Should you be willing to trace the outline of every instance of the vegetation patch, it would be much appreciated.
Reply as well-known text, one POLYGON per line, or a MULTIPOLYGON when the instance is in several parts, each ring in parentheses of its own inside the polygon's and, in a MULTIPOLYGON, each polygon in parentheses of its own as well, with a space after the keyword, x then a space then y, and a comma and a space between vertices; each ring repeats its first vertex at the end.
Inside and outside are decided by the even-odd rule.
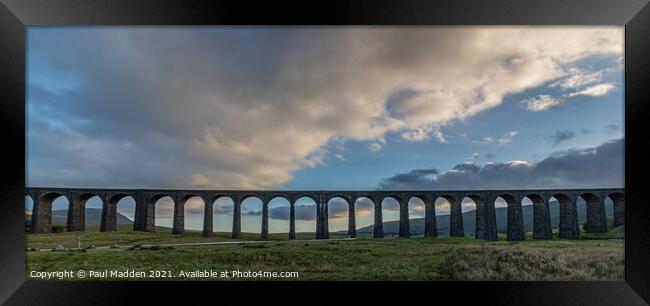
MULTIPOLYGON (((624 268, 623 239, 605 239, 587 238, 576 240, 531 240, 529 234, 524 241, 510 242, 503 237, 492 242, 466 237, 411 238, 407 239, 395 238, 375 239, 367 237, 347 240, 298 241, 278 241, 287 234, 274 234, 271 242, 260 243, 165 246, 169 243, 181 243, 231 241, 226 233, 215 233, 216 238, 206 238, 191 232, 174 239, 165 231, 150 233, 117 231, 110 233, 87 233, 83 241, 98 246, 94 250, 55 252, 48 251, 59 245, 67 250, 77 248, 78 236, 86 233, 28 235, 28 248, 46 248, 41 252, 26 251, 27 278, 29 271, 86 270, 132 270, 136 271, 167 270, 172 272, 201 270, 226 271, 290 271, 299 273, 297 280, 618 280, 623 280, 624 268)), ((259 233, 242 233, 242 240, 259 239, 259 233)), ((312 239, 311 235, 299 234, 298 239, 312 239)), ((179 278, 163 278, 159 280, 175 280, 179 278)))

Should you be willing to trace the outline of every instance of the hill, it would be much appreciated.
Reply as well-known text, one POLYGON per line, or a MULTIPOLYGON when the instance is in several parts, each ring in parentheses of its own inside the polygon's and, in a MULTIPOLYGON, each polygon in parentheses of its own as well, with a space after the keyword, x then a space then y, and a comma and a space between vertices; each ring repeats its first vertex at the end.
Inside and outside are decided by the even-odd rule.
MULTIPOLYGON (((463 213, 463 216, 465 236, 474 236, 475 226, 476 210, 463 213)), ((502 234, 507 232, 507 207, 497 207, 496 210, 497 231, 502 234)), ((524 205, 522 209, 524 217, 524 226, 527 232, 532 232, 533 226, 533 205, 524 205)), ((440 215, 436 218, 438 234, 442 236, 449 235, 449 215, 440 215)), ((424 218, 412 218, 410 222, 411 236, 423 235, 424 231, 424 218)), ((554 229, 559 228, 559 203, 553 200, 549 205, 551 217, 551 224, 554 229)), ((384 221, 384 233, 387 237, 399 235, 399 221, 384 221)), ((586 204, 583 202, 578 202, 577 206, 578 214, 578 220, 581 225, 586 221, 586 204)), ((362 235, 372 235, 373 231, 373 225, 357 229, 357 234, 362 235)), ((608 219, 613 217, 613 211, 611 206, 606 206, 606 212, 608 219)), ((339 231, 344 234, 347 231, 339 231)))
MULTIPOLYGON (((100 208, 85 208, 85 225, 100 225, 101 221, 102 209, 100 208)), ((66 225, 67 221, 68 209, 64 209, 62 210, 52 210, 52 225, 66 225)), ((117 225, 132 225, 133 221, 124 215, 118 212, 117 215, 117 225)), ((25 218, 30 220, 31 216, 31 211, 25 209, 25 218)))

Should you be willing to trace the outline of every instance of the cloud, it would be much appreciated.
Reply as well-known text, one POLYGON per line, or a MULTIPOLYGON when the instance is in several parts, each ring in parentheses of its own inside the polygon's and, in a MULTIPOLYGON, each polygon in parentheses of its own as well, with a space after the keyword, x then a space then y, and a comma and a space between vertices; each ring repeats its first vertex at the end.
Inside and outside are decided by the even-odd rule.
POLYGON ((376 141, 371 143, 369 146, 369 150, 372 152, 377 152, 381 150, 382 148, 386 143, 385 139, 383 137, 376 140, 376 141))
POLYGON ((560 106, 563 102, 561 99, 547 95, 540 95, 534 98, 532 97, 522 100, 522 103, 525 103, 527 105, 527 109, 534 112, 538 112, 543 111, 560 106))
POLYGON ((380 189, 387 189, 404 190, 421 188, 424 187, 420 184, 423 182, 435 181, 436 177, 440 172, 436 169, 416 169, 412 170, 407 173, 397 174, 387 179, 381 181, 379 184, 380 189))
POLYGON ((620 123, 616 122, 616 123, 607 124, 603 129, 605 132, 609 134, 616 133, 622 130, 622 127, 620 123))
POLYGON ((605 83, 601 84, 595 85, 576 92, 570 93, 567 95, 568 97, 583 96, 590 96, 597 97, 602 96, 608 93, 614 89, 615 87, 613 84, 609 83, 605 83))
MULTIPOLYGON (((295 208, 295 216, 296 220, 311 221, 315 220, 316 214, 316 206, 313 204, 297 205, 296 203, 295 208)), ((279 207, 269 208, 269 218, 274 219, 284 220, 288 220, 290 215, 290 206, 281 206, 279 207)))
MULTIPOLYGON (((328 219, 347 219, 349 210, 348 204, 343 200, 339 198, 333 198, 328 204, 328 219)), ((304 221, 314 221, 316 216, 316 208, 315 204, 295 205, 296 219, 304 221)), ((359 198, 355 203, 355 215, 358 217, 370 215, 374 214, 374 205, 368 198, 359 198)), ((269 207, 269 218, 280 220, 288 220, 290 215, 290 206, 269 207)), ((398 204, 393 198, 388 198, 384 200, 382 208, 383 210, 396 212, 400 210, 398 204)), ((414 199, 411 210, 415 216, 424 215, 424 203, 418 199, 414 199)))
POLYGON ((577 68, 573 67, 568 69, 566 77, 555 82, 548 87, 559 87, 565 89, 573 89, 578 88, 601 81, 605 70, 601 70, 590 72, 577 68))
POLYGON ((571 130, 565 129, 566 130, 561 130, 556 132, 554 135, 550 136, 551 141, 552 141, 554 146, 556 146, 560 143, 566 141, 567 141, 575 137, 575 132, 571 130))
POLYGON ((476 153, 472 153, 468 158, 466 162, 467 163, 473 163, 471 164, 475 163, 480 155, 481 154, 474 152, 476 153))
POLYGON ((242 216, 261 216, 261 211, 257 210, 245 210, 247 211, 242 211, 242 216))
MULTIPOLYGON (((470 27, 427 28, 413 27, 385 28, 323 28, 247 27, 153 28, 29 28, 28 56, 27 185, 165 188, 278 188, 291 181, 295 171, 326 164, 336 140, 368 141, 370 151, 378 151, 390 142, 381 141, 389 132, 411 141, 447 141, 440 128, 456 120, 464 120, 501 104, 504 97, 556 81, 580 60, 599 55, 623 55, 623 32, 621 28, 470 27)), ((583 94, 598 94, 607 88, 597 87, 586 90, 583 94)))
POLYGON ((459 189, 540 188, 593 188, 610 187, 617 188, 623 186, 624 156, 624 139, 618 139, 592 148, 567 150, 555 153, 535 163, 530 163, 526 161, 514 160, 500 163, 494 162, 481 166, 473 164, 460 164, 447 171, 443 172, 436 169, 416 169, 384 179, 379 182, 380 189, 386 190, 431 189, 459 189))
POLYGON ((548 94, 542 94, 535 97, 529 97, 520 102, 527 104, 527 109, 534 112, 539 112, 558 107, 565 103, 568 98, 580 96, 591 96, 596 97, 605 95, 615 89, 615 85, 611 83, 602 83, 605 75, 620 71, 614 67, 610 67, 595 71, 588 71, 583 68, 572 67, 565 69, 564 76, 547 86, 550 88, 558 88, 569 92, 556 97, 548 94))
POLYGON ((433 134, 436 140, 440 143, 448 143, 448 141, 445 136, 441 131, 437 130, 433 132, 433 134))
POLYGON ((500 138, 499 138, 498 142, 500 145, 504 145, 509 143, 513 141, 514 139, 519 133, 518 131, 511 131, 506 133, 500 138))
POLYGON ((382 146, 381 144, 377 143, 371 143, 369 146, 369 150, 373 152, 377 152, 381 150, 382 146))

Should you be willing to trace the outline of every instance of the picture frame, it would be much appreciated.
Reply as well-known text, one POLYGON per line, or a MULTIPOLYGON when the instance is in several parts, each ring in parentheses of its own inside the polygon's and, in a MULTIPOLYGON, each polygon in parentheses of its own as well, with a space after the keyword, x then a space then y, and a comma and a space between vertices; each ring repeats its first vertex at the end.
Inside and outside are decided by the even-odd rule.
POLYGON ((5 132, 5 167, 0 209, 0 226, 3 230, 0 263, 0 299, 9 305, 30 303, 41 304, 117 304, 126 300, 152 303, 158 299, 169 302, 166 292, 190 298, 209 295, 216 298, 235 297, 264 301, 294 293, 307 294, 309 299, 341 301, 337 293, 384 299, 387 295, 402 302, 403 295, 417 292, 435 300, 444 296, 458 302, 472 300, 490 304, 541 305, 642 305, 650 302, 650 210, 644 203, 645 197, 644 187, 649 151, 645 145, 650 87, 650 7, 647 0, 623 1, 587 0, 507 0, 485 1, 460 0, 450 1, 305 1, 301 2, 277 1, 251 3, 232 1, 147 1, 0 0, 0 66, 3 71, 0 83, 2 125, 5 132), (625 26, 625 203, 625 282, 586 281, 582 282, 360 282, 138 282, 51 282, 25 281, 24 213, 20 197, 24 197, 25 179, 26 26, 66 26, 70 25, 356 25, 614 25, 625 26), (266 294, 234 294, 235 290, 252 293, 262 291, 266 294))

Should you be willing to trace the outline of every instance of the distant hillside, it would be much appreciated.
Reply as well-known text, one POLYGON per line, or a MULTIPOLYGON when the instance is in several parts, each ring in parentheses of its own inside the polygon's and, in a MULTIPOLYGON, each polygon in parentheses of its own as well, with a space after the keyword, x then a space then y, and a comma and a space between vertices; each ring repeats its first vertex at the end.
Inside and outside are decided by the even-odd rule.
MULTIPOLYGON (((101 220, 102 208, 85 208, 85 221, 86 225, 101 225, 101 220)), ((67 208, 62 210, 52 210, 52 225, 67 225, 67 216, 68 212, 67 208)), ((117 214, 117 225, 123 224, 130 225, 134 222, 119 212, 117 214)), ((31 218, 31 210, 25 210, 25 216, 27 220, 31 218)))
MULTIPOLYGON (((475 227, 476 210, 463 213, 463 219, 465 235, 474 237, 475 227)), ((507 207, 496 208, 497 229, 499 233, 507 233, 507 207)), ((524 226, 527 232, 532 232, 533 226, 533 205, 526 205, 522 207, 524 218, 524 226)), ((438 235, 449 235, 449 223, 450 219, 449 215, 441 215, 436 217, 438 235)), ((424 218, 410 219, 411 235, 415 236, 424 234, 424 218)), ((559 228, 559 203, 555 201, 549 203, 549 207, 551 216, 551 224, 553 228, 559 228)), ((399 233, 399 221, 388 221, 383 224, 385 236, 397 236, 399 233)), ((579 223, 581 224, 586 222, 586 204, 578 202, 577 206, 579 223)), ((373 231, 373 225, 357 229, 358 234, 372 235, 373 231)), ((613 209, 610 205, 606 205, 606 213, 608 218, 613 218, 613 209)), ((345 234, 345 230, 340 232, 345 234)))

